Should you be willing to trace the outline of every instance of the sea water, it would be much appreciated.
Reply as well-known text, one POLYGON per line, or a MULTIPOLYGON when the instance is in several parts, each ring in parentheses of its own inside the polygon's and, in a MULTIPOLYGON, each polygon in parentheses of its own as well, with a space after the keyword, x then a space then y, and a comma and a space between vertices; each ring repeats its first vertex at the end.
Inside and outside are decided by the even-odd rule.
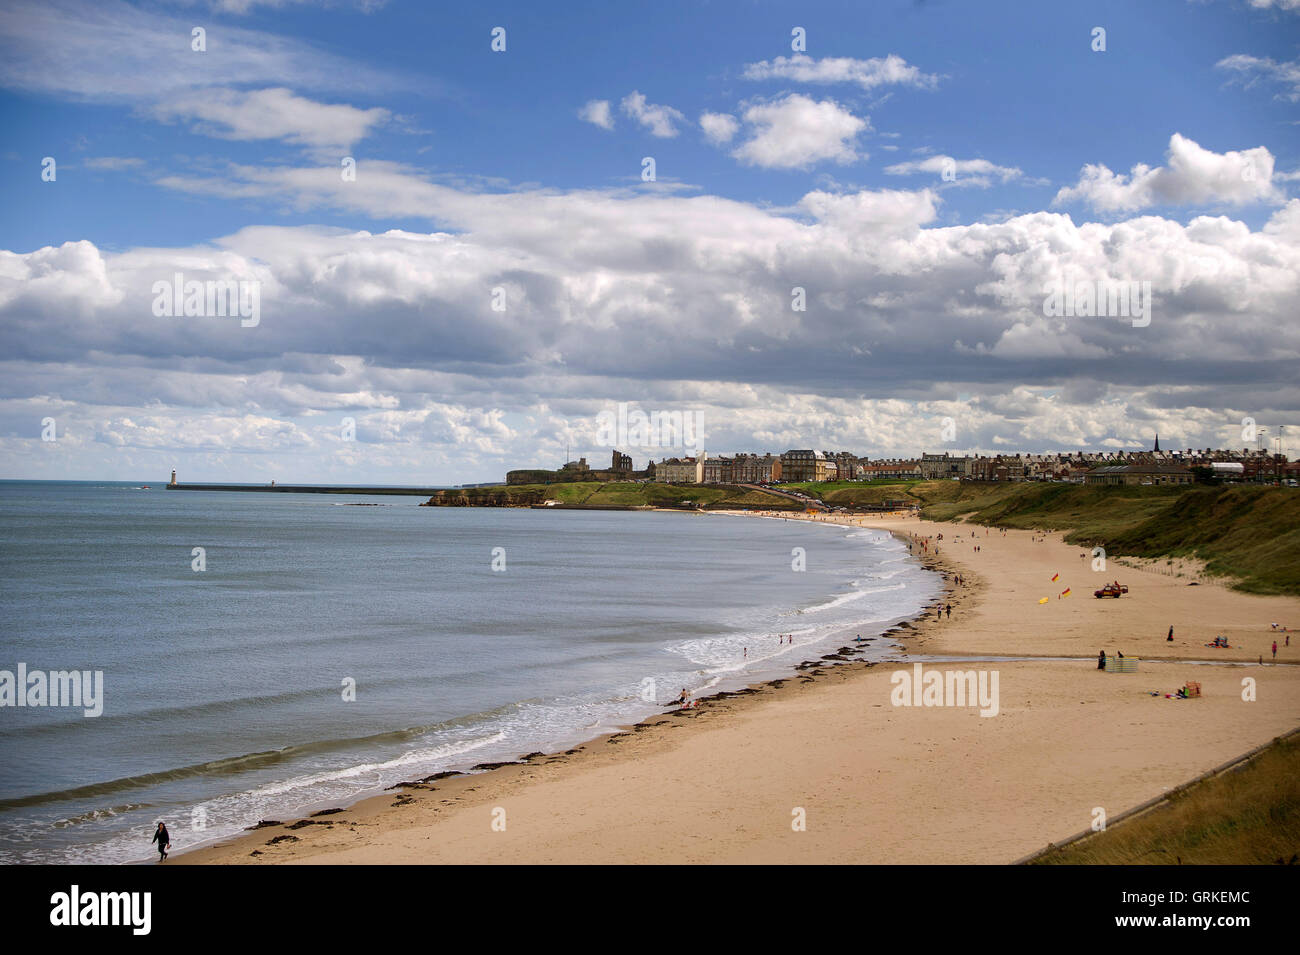
MULTIPOLYGON (((148 843, 158 820, 167 821, 175 852, 236 834, 263 819, 282 819, 355 800, 404 780, 567 747, 666 709, 684 688, 700 693, 787 674, 793 666, 913 616, 940 593, 940 582, 887 533, 799 521, 684 513, 417 507, 420 498, 172 491, 121 483, 0 482, 0 670, 102 672, 102 715, 56 706, 0 707, 0 862, 129 862, 157 858, 148 843)), ((886 653, 884 641, 874 641, 866 656, 886 653)))

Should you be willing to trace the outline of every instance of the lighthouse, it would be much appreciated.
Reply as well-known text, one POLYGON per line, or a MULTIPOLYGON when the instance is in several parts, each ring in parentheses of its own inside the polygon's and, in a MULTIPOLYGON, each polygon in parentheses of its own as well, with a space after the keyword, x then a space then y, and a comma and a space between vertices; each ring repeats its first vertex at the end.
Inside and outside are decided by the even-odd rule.
POLYGON ((177 482, 176 479, 176 470, 172 468, 171 474, 171 478, 168 486, 175 486, 177 482))

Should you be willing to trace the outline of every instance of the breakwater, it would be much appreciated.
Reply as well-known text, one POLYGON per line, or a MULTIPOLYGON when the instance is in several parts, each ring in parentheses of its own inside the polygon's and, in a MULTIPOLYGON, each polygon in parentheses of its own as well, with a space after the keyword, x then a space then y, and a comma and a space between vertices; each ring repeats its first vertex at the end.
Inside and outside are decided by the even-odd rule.
POLYGON ((313 493, 322 494, 383 495, 420 496, 429 497, 449 488, 440 487, 418 487, 289 485, 274 484, 270 485, 172 483, 164 486, 168 490, 223 492, 313 493))

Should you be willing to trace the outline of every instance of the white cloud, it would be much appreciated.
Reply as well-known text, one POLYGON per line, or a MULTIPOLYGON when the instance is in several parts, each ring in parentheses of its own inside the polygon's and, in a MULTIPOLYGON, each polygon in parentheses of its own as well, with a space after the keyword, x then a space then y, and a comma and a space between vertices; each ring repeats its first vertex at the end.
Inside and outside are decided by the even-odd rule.
POLYGON ((746 79, 755 80, 783 79, 816 84, 855 84, 865 90, 871 90, 884 85, 898 85, 923 89, 933 89, 937 87, 940 77, 934 74, 925 74, 896 54, 863 60, 841 57, 827 57, 819 60, 803 54, 796 54, 788 58, 784 57, 748 64, 743 74, 746 79))
POLYGON ((621 100, 621 107, 626 114, 648 129, 654 137, 673 138, 679 133, 673 123, 686 121, 684 115, 679 111, 669 106, 649 104, 645 96, 638 91, 633 91, 621 100))
POLYGON ((92 157, 84 160, 84 165, 88 168, 112 171, 120 171, 144 166, 144 160, 133 157, 92 157))
MULTIPOLYGON (((212 86, 281 85, 297 89, 352 89, 370 95, 401 85, 393 76, 314 47, 304 41, 240 27, 223 26, 208 32, 206 53, 191 51, 192 15, 169 16, 116 0, 9 0, 0 6, 0 86, 70 96, 91 101, 155 102, 175 93, 212 86)), ((426 93, 439 87, 435 79, 421 81, 426 93)))
POLYGON ((243 92, 221 87, 177 94, 153 107, 152 114, 163 121, 180 119, 192 123, 195 130, 218 137, 236 140, 281 139, 294 144, 320 149, 346 150, 369 133, 373 127, 386 123, 391 117, 390 111, 382 108, 360 109, 348 105, 319 103, 294 94, 289 89, 275 88, 243 92))
POLYGON ((751 137, 731 154, 745 163, 766 168, 806 168, 818 162, 829 161, 844 164, 866 158, 857 152, 855 137, 871 127, 868 120, 859 118, 833 100, 816 101, 801 94, 790 94, 781 99, 748 107, 743 114, 744 121, 751 127, 751 137))
POLYGON ((923 173, 939 176, 951 175, 955 177, 952 183, 989 187, 994 177, 1004 183, 1023 178, 1023 172, 1017 167, 1003 167, 983 159, 958 160, 946 155, 936 155, 923 160, 906 161, 885 167, 884 172, 890 175, 913 175, 923 173))
MULTIPOLYGON (((307 5, 328 7, 337 5, 337 0, 210 0, 214 8, 224 13, 246 14, 252 11, 255 7, 262 6, 276 9, 291 6, 307 5)), ((385 6, 387 0, 353 0, 349 5, 364 13, 370 13, 385 6)))
POLYGON ((1280 84, 1287 89, 1283 92, 1278 94, 1278 98, 1284 98, 1294 102, 1300 101, 1300 61, 1277 62, 1267 57, 1257 57, 1245 54, 1235 54, 1216 62, 1216 68, 1236 72, 1247 88, 1265 81, 1272 81, 1280 84))
POLYGON ((938 198, 929 190, 918 191, 881 190, 834 194, 820 191, 810 192, 801 199, 798 206, 818 221, 853 239, 875 235, 902 233, 913 233, 922 226, 934 220, 937 213, 938 198))
POLYGON ((611 111, 611 103, 607 100, 589 100, 578 112, 579 118, 587 122, 606 130, 611 130, 615 127, 611 111))
POLYGON ((1192 140, 1175 133, 1170 140, 1167 166, 1153 168, 1143 164, 1134 165, 1128 176, 1115 173, 1102 164, 1085 165, 1076 186, 1062 188, 1053 200, 1054 205, 1082 201, 1103 212, 1126 212, 1160 205, 1277 203, 1285 200, 1285 196, 1273 183, 1274 157, 1264 146, 1220 154, 1204 149, 1192 140))
POLYGON ((234 167, 202 188, 310 210, 392 210, 446 224, 447 231, 370 233, 338 229, 254 227, 203 245, 108 251, 84 241, 0 258, 0 466, 17 475, 163 477, 176 465, 185 477, 435 483, 498 479, 509 467, 558 464, 567 438, 590 457, 608 455, 594 443, 595 416, 611 401, 702 412, 711 450, 775 450, 809 444, 914 455, 939 435, 938 417, 960 413, 963 441, 988 448, 997 436, 1018 449, 1144 445, 1154 429, 1200 447, 1221 443, 1223 422, 1248 413, 1268 421, 1297 421, 1300 326, 1291 319, 1300 293, 1300 200, 1292 200, 1258 230, 1223 216, 1200 216, 1185 224, 1150 215, 1108 225, 1040 211, 991 223, 937 225, 935 190, 813 191, 785 210, 711 196, 647 195, 638 190, 469 192, 422 179, 415 170, 375 161, 350 185, 328 169, 234 167), (188 279, 255 279, 261 283, 261 323, 254 329, 220 318, 159 319, 150 311, 152 284, 179 271, 188 279), (1042 314, 1044 285, 1060 280, 1150 281, 1156 307, 1149 328, 1110 319, 1047 319, 1042 314), (39 439, 38 422, 49 413, 61 422, 57 458, 39 439), (338 440, 343 415, 357 418, 357 442, 338 440), (807 312, 789 310, 794 284, 807 290, 807 312), (493 311, 491 289, 506 289, 507 312, 493 311))
POLYGON ((707 112, 702 113, 699 122, 708 140, 716 145, 721 145, 731 141, 734 137, 739 128, 739 123, 731 114, 707 112))

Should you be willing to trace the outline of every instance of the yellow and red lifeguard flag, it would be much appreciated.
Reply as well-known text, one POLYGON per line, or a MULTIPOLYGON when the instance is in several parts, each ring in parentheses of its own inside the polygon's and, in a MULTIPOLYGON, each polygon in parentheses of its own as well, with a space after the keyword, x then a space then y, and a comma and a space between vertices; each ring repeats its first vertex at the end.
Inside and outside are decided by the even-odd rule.
POLYGON ((1052 576, 1051 580, 1054 582, 1058 580, 1060 575, 1057 573, 1052 576))
POLYGON ((1069 596, 1071 592, 1071 589, 1067 587, 1060 595, 1062 597, 1069 596))

